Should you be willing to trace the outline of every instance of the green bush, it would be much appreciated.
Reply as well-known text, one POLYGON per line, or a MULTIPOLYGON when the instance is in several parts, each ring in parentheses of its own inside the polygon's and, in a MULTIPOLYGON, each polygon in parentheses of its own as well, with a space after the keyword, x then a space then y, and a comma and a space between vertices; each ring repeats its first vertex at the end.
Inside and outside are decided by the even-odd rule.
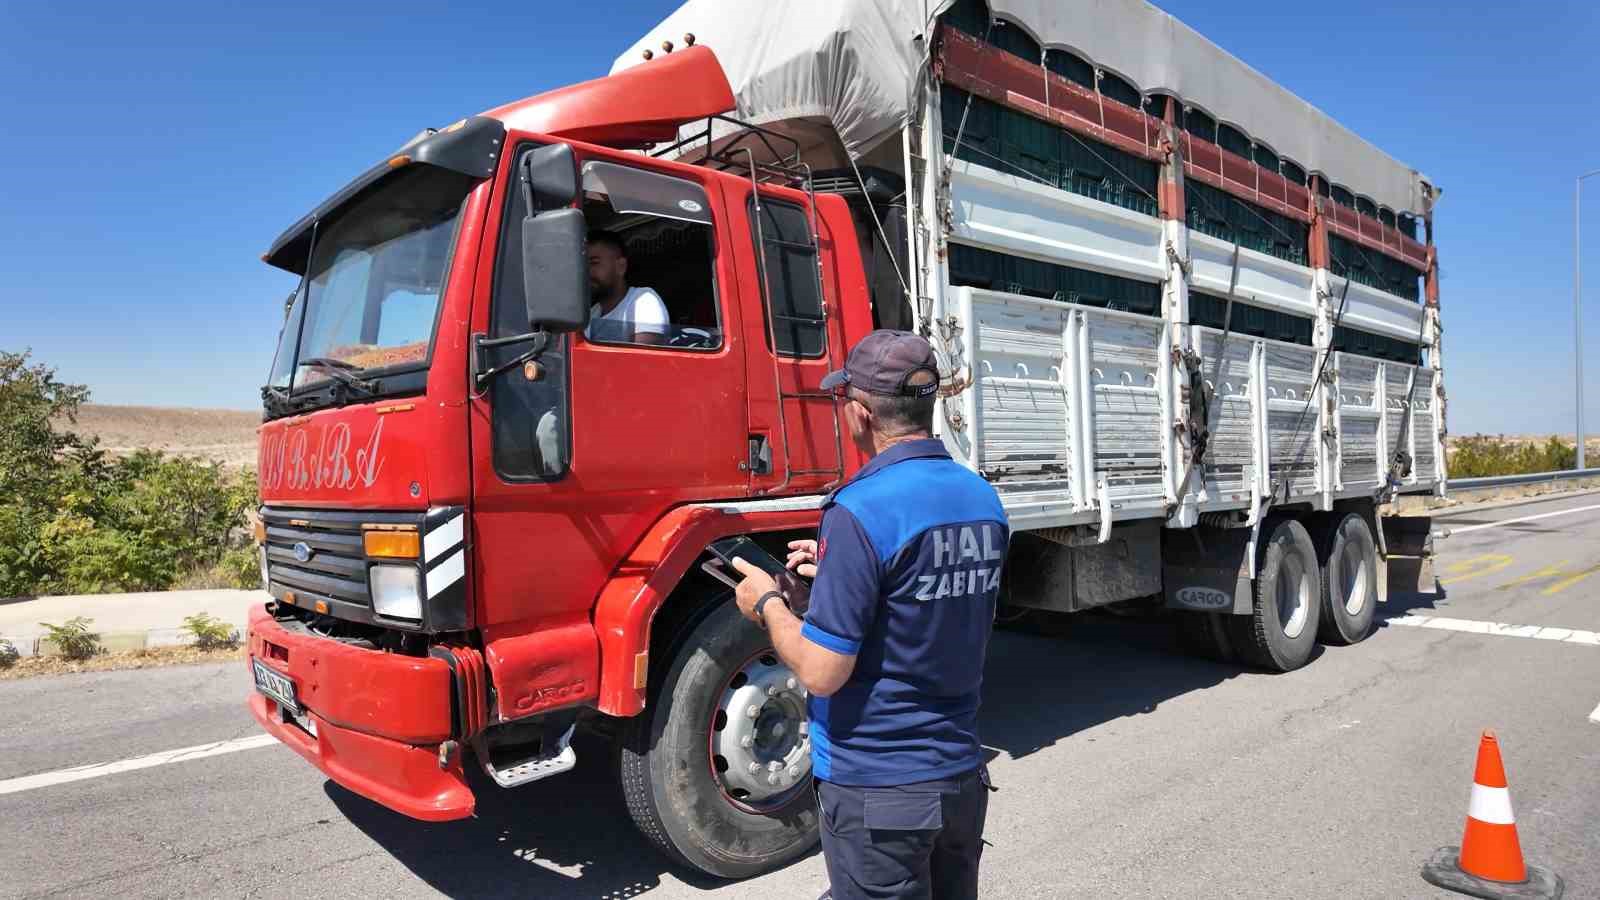
POLYGON ((232 629, 227 623, 206 613, 202 612, 184 618, 184 629, 194 636, 196 648, 203 650, 236 649, 239 643, 240 636, 237 630, 232 629))
POLYGON ((196 569, 172 584, 172 589, 186 590, 199 589, 256 589, 262 587, 257 551, 253 545, 245 545, 228 549, 214 562, 196 569))
POLYGON ((89 631, 88 626, 92 619, 81 617, 74 617, 63 624, 39 623, 47 632, 47 639, 57 647, 63 657, 69 660, 79 661, 88 659, 103 652, 99 634, 89 631))
POLYGON ((1448 474, 1454 478, 1468 478, 1523 474, 1571 469, 1576 466, 1576 447, 1553 436, 1543 443, 1508 440, 1502 436, 1493 437, 1479 434, 1460 438, 1454 443, 1448 466, 1448 474))
POLYGON ((219 570, 230 583, 254 587, 259 579, 243 516, 257 501, 255 472, 230 472, 218 464, 144 450, 112 459, 92 441, 58 428, 60 422, 70 423, 89 393, 83 386, 61 383, 49 367, 29 362, 29 355, 0 352, 0 596, 166 589, 195 572, 219 570), (248 557, 249 580, 238 574, 247 568, 242 558, 248 557))
POLYGON ((10 641, 0 637, 0 670, 9 669, 15 666, 20 658, 20 653, 10 641))

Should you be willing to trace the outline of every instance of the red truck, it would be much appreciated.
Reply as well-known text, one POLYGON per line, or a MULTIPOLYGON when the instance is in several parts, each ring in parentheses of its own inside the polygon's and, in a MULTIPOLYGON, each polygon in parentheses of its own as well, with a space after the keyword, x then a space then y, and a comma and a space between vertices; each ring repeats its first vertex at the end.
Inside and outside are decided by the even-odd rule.
MULTIPOLYGON (((917 90, 878 92, 906 115, 863 139, 873 97, 838 96, 830 115, 791 120, 750 68, 723 0, 698 0, 662 26, 703 25, 642 42, 613 73, 420 133, 283 232, 263 260, 298 276, 262 402, 259 547, 268 603, 252 612, 248 637, 255 719, 336 782, 401 814, 431 822, 472 816, 471 764, 508 788, 569 771, 580 728, 611 736, 625 805, 645 835, 676 861, 724 877, 748 876, 798 858, 817 841, 803 690, 701 566, 711 542, 744 535, 781 557, 788 540, 813 535, 826 494, 861 466, 819 381, 873 327, 913 328, 931 337, 948 367, 938 429, 954 455, 997 483, 1015 528, 1010 616, 1140 601, 1171 608, 1191 646, 1282 672, 1306 664, 1318 639, 1350 644, 1366 637, 1392 561, 1425 555, 1425 529, 1389 529, 1377 510, 1399 493, 1443 490, 1443 396, 1430 187, 1326 122, 1310 150, 1355 171, 1312 170, 1167 95, 1091 77, 1046 50, 1030 62, 1015 24, 971 1, 937 3, 943 20, 923 22, 920 2, 842 4, 834 49, 873 37, 853 15, 872 10, 903 48, 917 90), (654 289, 671 320, 651 344, 592 333, 586 234, 601 227, 624 239, 630 284, 654 289), (1241 205, 1211 219, 1193 209, 1211 201, 1241 205), (718 57, 739 56, 737 93, 718 57), (1396 211, 1411 186, 1424 202, 1396 211), (1370 170, 1377 202, 1358 190, 1370 170)), ((1222 51, 1185 45, 1221 74, 1262 81, 1222 51)))

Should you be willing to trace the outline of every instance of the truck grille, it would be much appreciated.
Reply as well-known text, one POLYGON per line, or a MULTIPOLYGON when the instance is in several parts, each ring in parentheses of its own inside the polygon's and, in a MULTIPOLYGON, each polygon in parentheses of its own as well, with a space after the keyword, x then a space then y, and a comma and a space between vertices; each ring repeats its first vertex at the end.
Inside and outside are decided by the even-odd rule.
POLYGON ((268 567, 268 591, 280 600, 287 591, 294 591, 298 605, 309 607, 317 600, 325 601, 334 616, 362 621, 372 619, 363 531, 375 525, 390 528, 397 526, 422 529, 425 515, 419 512, 387 513, 292 509, 267 507, 260 512, 266 529, 266 551, 268 567))

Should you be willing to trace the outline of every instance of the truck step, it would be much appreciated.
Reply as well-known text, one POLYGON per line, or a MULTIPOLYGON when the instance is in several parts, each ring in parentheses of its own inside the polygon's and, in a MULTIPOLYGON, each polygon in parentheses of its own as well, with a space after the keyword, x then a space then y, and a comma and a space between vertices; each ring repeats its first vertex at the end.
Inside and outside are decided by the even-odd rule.
POLYGON ((574 768, 577 761, 576 753, 570 744, 574 729, 569 727, 559 741, 554 753, 544 753, 506 766, 496 767, 489 752, 482 752, 478 754, 485 772, 502 788, 515 787, 564 773, 574 768))

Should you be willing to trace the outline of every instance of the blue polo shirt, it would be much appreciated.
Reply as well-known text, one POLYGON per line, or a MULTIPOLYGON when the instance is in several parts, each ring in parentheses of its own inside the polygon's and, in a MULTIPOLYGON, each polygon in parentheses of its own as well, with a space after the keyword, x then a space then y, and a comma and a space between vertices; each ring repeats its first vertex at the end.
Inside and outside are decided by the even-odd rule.
POLYGON ((899 443, 879 455, 826 501, 819 536, 819 564, 802 636, 825 648, 858 658, 848 682, 830 698, 810 697, 809 712, 814 774, 825 781, 848 786, 894 786, 943 778, 971 771, 982 762, 976 725, 983 668, 1009 536, 1008 520, 992 485, 952 459, 937 438, 899 443))

